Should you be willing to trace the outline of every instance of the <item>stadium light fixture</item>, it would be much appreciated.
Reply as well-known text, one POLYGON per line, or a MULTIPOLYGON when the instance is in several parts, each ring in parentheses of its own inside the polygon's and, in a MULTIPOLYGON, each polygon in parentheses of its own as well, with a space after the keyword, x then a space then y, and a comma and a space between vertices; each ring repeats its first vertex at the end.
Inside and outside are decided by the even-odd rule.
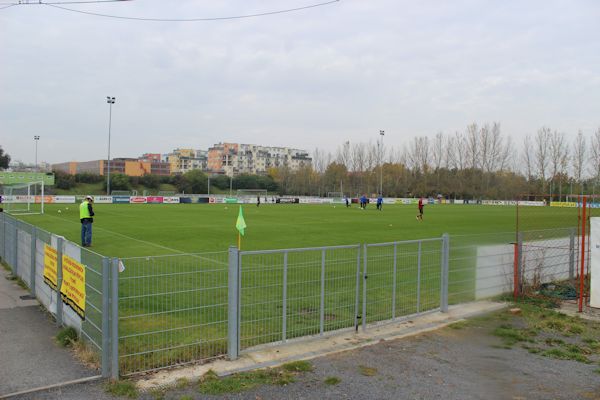
POLYGON ((108 146, 107 169, 107 196, 110 196, 110 148, 111 130, 112 110, 112 106, 115 102, 115 97, 113 97, 107 96, 107 102, 109 105, 109 114, 108 137, 108 146))
POLYGON ((39 134, 34 136, 35 146, 35 171, 38 172, 39 172, 38 167, 37 157, 38 151, 38 142, 40 138, 39 134))
POLYGON ((382 161, 383 145, 383 138, 385 134, 385 130, 381 130, 379 131, 380 137, 380 150, 379 154, 380 172, 380 189, 379 193, 382 197, 383 195, 383 191, 382 187, 383 183, 383 169, 382 171, 383 165, 382 161))

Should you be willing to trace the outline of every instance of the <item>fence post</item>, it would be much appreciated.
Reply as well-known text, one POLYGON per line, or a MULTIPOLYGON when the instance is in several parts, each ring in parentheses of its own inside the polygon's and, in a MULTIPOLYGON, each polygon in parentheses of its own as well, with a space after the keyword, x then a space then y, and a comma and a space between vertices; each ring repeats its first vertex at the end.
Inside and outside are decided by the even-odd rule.
POLYGON ((1 226, 0 230, 2 235, 1 242, 0 260, 6 261, 5 258, 5 235, 6 237, 5 230, 5 214, 6 213, 2 212, 0 214, 1 226))
POLYGON ((36 252, 37 230, 35 226, 32 226, 31 237, 31 253, 30 259, 31 263, 30 276, 30 290, 32 295, 34 296, 36 295, 36 291, 35 287, 36 283, 36 260, 37 256, 36 252))
POLYGON ((363 332, 366 331, 366 326, 367 296, 367 257, 368 259, 367 250, 367 246, 365 243, 363 246, 363 296, 362 319, 362 326, 363 332))
POLYGON ((101 327, 102 331, 102 357, 101 355, 102 376, 106 378, 110 377, 110 263, 108 257, 103 257, 102 262, 102 323, 101 327))
POLYGON ((447 314, 448 310, 448 297, 449 275, 449 235, 445 232, 442 237, 442 265, 441 272, 442 276, 441 283, 441 311, 447 314))
POLYGON ((61 295, 60 290, 62 284, 63 276, 62 266, 63 244, 63 237, 58 236, 57 239, 57 283, 56 294, 57 298, 56 313, 56 322, 59 327, 63 325, 62 316, 63 304, 61 295))
POLYGON ((118 305, 119 299, 118 275, 119 271, 119 258, 113 258, 111 268, 111 330, 111 379, 119 379, 119 309, 118 305))
POLYGON ((324 331, 324 320, 325 298, 325 272, 326 250, 323 248, 321 258, 321 277, 320 300, 320 335, 323 335, 324 331))
POLYGON ((356 276, 355 299, 355 314, 354 323, 355 331, 358 331, 359 308, 360 300, 360 266, 361 252, 361 248, 359 244, 357 250, 356 272, 356 276))
POLYGON ((576 228, 572 228, 570 233, 569 252, 569 279, 574 279, 575 275, 575 246, 576 228))
POLYGON ((394 243, 393 262, 393 278, 392 287, 393 285, 392 292, 392 319, 393 321, 396 317, 396 312, 397 278, 397 243, 394 243))
POLYGON ((18 241, 19 243, 18 236, 18 230, 17 224, 15 219, 14 224, 14 260, 13 265, 12 272, 14 276, 19 277, 18 268, 18 248, 19 250, 18 241))
POLYGON ((287 283, 288 261, 288 251, 284 251, 283 280, 283 285, 282 314, 282 342, 286 342, 287 330, 287 283))
POLYGON ((228 260, 229 258, 228 279, 228 358, 231 360, 236 360, 239 355, 239 310, 240 302, 239 283, 240 279, 239 256, 239 250, 234 246, 230 246, 228 260))
POLYGON ((422 241, 420 240, 419 239, 418 246, 417 270, 417 286, 416 291, 417 297, 416 312, 419 313, 420 311, 420 300, 421 278, 421 263, 422 245, 422 241))
POLYGON ((523 289, 524 274, 523 259, 523 232, 517 232, 517 271, 518 277, 517 294, 521 296, 523 289))

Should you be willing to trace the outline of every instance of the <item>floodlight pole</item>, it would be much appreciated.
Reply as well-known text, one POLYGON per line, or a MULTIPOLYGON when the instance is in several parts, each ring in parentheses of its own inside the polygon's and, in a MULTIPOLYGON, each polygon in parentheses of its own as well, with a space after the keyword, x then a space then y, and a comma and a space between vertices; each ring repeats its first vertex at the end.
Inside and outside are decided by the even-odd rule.
POLYGON ((379 193, 382 197, 383 195, 383 188, 382 190, 383 182, 383 168, 382 158, 383 146, 383 139, 385 132, 384 130, 380 130, 379 132, 381 140, 380 141, 379 161, 380 165, 380 189, 379 193))
POLYGON ((110 196, 110 150, 111 130, 112 110, 112 106, 115 102, 115 97, 113 97, 107 96, 107 102, 109 105, 109 114, 108 137, 108 146, 107 169, 107 196, 110 196))
POLYGON ((38 151, 38 142, 40 138, 39 134, 34 136, 35 146, 35 171, 38 172, 39 172, 38 165, 37 157, 38 151))

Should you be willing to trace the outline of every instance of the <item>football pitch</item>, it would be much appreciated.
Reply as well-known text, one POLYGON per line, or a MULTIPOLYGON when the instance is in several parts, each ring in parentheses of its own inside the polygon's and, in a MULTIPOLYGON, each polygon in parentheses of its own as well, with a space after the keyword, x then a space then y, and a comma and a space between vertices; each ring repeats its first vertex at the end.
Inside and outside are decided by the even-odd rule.
MULTIPOLYGON (((385 205, 383 211, 378 211, 373 204, 362 210, 356 205, 347 208, 343 205, 291 205, 267 204, 259 206, 248 204, 242 206, 247 227, 242 242, 242 250, 278 249, 387 242, 438 237, 447 232, 452 236, 515 231, 516 211, 514 206, 452 205, 430 205, 425 207, 424 221, 416 221, 417 208, 413 205, 385 205)), ((237 231, 235 225, 240 205, 210 204, 147 205, 97 204, 93 207, 96 214, 93 229, 93 252, 112 257, 128 257, 221 251, 226 251, 229 246, 237 244, 237 231)), ((75 243, 80 243, 80 227, 78 205, 45 205, 45 214, 18 217, 47 231, 66 237, 75 243)), ((534 223, 522 228, 537 229, 576 226, 573 209, 549 207, 526 207, 535 218, 534 223)))

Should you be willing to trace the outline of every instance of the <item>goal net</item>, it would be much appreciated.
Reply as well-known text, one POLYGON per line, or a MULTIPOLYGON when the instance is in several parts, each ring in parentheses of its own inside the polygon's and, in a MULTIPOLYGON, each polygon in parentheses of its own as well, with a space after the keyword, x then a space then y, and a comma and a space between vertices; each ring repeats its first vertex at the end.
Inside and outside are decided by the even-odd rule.
POLYGON ((138 194, 137 190, 112 190, 111 193, 112 196, 137 196, 138 194))
POLYGON ((261 203, 265 203, 268 201, 264 200, 268 197, 268 191, 263 189, 237 189, 236 197, 246 203, 255 203, 259 197, 261 203))
POLYGON ((2 206, 5 212, 13 215, 36 214, 43 214, 44 212, 45 197, 44 192, 44 184, 43 180, 38 182, 34 182, 10 185, 4 185, 2 192, 2 206))

